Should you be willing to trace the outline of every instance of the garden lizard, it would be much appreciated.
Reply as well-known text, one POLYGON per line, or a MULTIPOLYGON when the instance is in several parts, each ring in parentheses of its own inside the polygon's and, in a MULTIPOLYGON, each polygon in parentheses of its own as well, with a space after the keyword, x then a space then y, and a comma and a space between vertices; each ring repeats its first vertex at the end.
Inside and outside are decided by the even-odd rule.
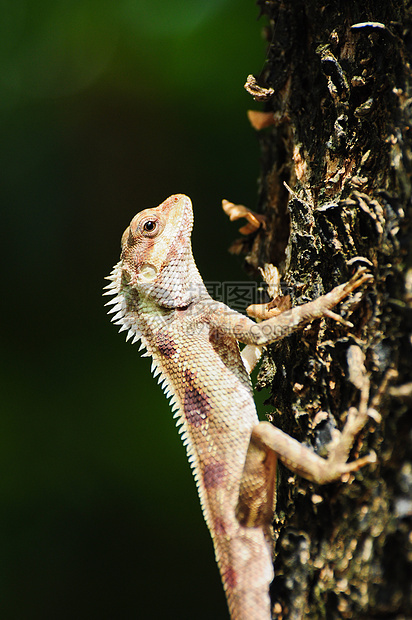
POLYGON ((205 520, 211 534, 231 617, 235 620, 271 620, 269 586, 273 578, 272 551, 270 528, 274 513, 277 458, 293 471, 317 483, 331 482, 373 460, 373 454, 350 463, 346 462, 355 437, 366 421, 367 413, 360 416, 354 412, 325 460, 268 422, 258 422, 251 384, 237 342, 253 347, 266 345, 282 338, 312 321, 327 316, 338 317, 330 310, 353 291, 373 278, 362 269, 349 281, 315 300, 258 323, 210 297, 194 262, 191 246, 191 233, 193 222, 192 203, 186 195, 169 196, 159 207, 143 210, 134 217, 122 237, 121 259, 110 274, 106 294, 113 295, 112 321, 135 342, 141 341, 141 345, 153 359, 152 368, 170 401, 194 475, 205 520))

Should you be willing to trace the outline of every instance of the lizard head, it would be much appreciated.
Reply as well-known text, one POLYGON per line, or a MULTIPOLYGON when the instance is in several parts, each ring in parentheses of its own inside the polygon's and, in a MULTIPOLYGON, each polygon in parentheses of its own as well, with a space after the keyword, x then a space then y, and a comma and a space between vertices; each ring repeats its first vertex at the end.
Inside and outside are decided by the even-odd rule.
POLYGON ((160 305, 167 307, 181 307, 188 304, 193 296, 190 292, 190 288, 202 282, 196 268, 191 251, 191 232, 193 224, 193 213, 191 199, 181 193, 170 197, 157 207, 143 210, 134 217, 122 236, 121 267, 121 285, 123 290, 134 291, 151 298, 160 305))
POLYGON ((190 235, 193 223, 193 216, 191 200, 187 196, 178 194, 170 197, 157 207, 145 209, 137 214, 123 233, 121 243, 122 277, 124 282, 135 287, 154 281, 164 266, 177 254, 181 254, 188 245, 190 248, 190 235))

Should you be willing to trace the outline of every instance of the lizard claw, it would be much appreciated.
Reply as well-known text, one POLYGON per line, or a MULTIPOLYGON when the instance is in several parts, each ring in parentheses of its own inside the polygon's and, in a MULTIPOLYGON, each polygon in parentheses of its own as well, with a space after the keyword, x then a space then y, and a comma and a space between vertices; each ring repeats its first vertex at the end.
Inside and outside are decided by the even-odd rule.
POLYGON ((366 465, 377 463, 378 459, 376 453, 372 450, 370 453, 363 457, 359 458, 354 461, 344 464, 344 470, 341 476, 341 480, 345 481, 348 474, 352 473, 357 471, 366 465))
POLYGON ((374 279, 372 274, 369 272, 367 267, 360 267, 352 277, 347 284, 351 291, 352 291, 366 283, 370 282, 374 279))

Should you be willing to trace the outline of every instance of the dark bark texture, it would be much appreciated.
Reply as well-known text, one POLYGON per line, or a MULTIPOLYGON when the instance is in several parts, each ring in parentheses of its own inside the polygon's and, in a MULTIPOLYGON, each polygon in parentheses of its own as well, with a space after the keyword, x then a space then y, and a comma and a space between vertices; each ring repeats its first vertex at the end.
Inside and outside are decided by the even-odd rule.
POLYGON ((323 455, 333 428, 342 428, 348 408, 359 403, 359 389, 349 380, 347 351, 351 344, 359 344, 365 355, 365 366, 371 382, 371 399, 376 395, 390 368, 398 374, 385 388, 379 407, 382 423, 371 422, 356 443, 351 459, 375 449, 379 462, 360 471, 347 482, 318 488, 281 468, 275 525, 276 540, 275 579, 272 587, 274 618, 412 618, 411 463, 411 315, 412 283, 410 221, 411 209, 412 127, 411 70, 412 44, 412 4, 401 0, 259 0, 258 4, 267 21, 268 56, 257 82, 264 89, 274 88, 274 95, 267 94, 264 106, 270 125, 259 132, 262 155, 262 171, 259 187, 259 207, 268 219, 268 228, 245 240, 246 260, 253 269, 267 261, 279 267, 295 306, 316 297, 348 279, 357 266, 369 266, 375 280, 362 296, 341 305, 339 312, 355 325, 349 330, 327 318, 269 348, 262 364, 257 387, 270 389, 274 423, 323 455))

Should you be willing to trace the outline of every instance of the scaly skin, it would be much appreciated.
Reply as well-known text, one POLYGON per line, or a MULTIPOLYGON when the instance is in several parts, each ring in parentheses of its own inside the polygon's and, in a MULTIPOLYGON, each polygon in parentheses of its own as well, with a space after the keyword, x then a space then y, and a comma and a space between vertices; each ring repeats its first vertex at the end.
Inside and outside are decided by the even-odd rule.
POLYGON ((116 296, 111 301, 114 322, 136 343, 139 339, 153 359, 152 367, 171 403, 195 478, 204 516, 211 534, 232 620, 267 620, 271 619, 269 585, 273 578, 272 551, 269 529, 274 507, 276 457, 281 458, 291 469, 320 482, 339 479, 343 472, 356 469, 364 463, 345 465, 341 460, 334 469, 326 466, 328 479, 324 481, 318 469, 329 463, 278 430, 258 421, 250 381, 239 352, 238 341, 253 345, 262 345, 281 338, 312 320, 323 316, 346 295, 370 278, 363 274, 315 301, 258 324, 212 299, 207 292, 193 259, 190 238, 193 221, 191 200, 183 194, 170 197, 158 207, 137 213, 123 235, 121 259, 110 274, 107 294, 116 296))

